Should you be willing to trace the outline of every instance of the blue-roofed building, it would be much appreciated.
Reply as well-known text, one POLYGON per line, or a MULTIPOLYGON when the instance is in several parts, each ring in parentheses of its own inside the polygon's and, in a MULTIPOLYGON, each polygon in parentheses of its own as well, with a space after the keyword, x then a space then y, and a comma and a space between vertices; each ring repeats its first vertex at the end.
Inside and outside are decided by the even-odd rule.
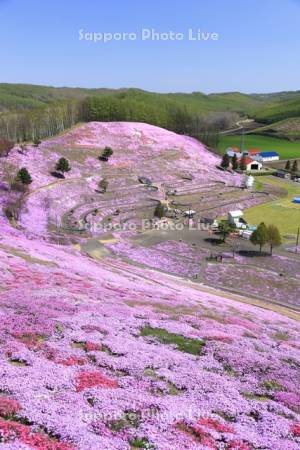
POLYGON ((263 151, 258 154, 255 159, 257 159, 264 162, 272 161, 276 161, 280 158, 278 153, 275 151, 263 151))

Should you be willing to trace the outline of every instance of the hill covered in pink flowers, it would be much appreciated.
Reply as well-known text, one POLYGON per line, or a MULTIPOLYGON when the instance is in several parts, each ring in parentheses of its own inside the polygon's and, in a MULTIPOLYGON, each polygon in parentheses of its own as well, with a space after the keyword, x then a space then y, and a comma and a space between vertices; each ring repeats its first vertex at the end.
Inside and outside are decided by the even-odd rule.
POLYGON ((39 147, 15 148, 8 157, 0 160, 1 178, 1 206, 6 207, 14 201, 17 194, 8 189, 9 181, 18 168, 26 166, 34 181, 22 201, 18 221, 10 223, 2 211, 0 219, 0 447, 9 450, 95 450, 135 450, 139 449, 176 450, 190 449, 241 450, 297 450, 300 446, 300 325, 295 314, 286 315, 247 304, 228 294, 222 294, 184 277, 185 273, 193 272, 203 256, 195 247, 191 252, 195 261, 189 266, 175 259, 187 251, 185 243, 162 243, 156 246, 158 253, 139 251, 138 245, 128 241, 130 233, 113 233, 110 237, 97 235, 96 239, 108 242, 101 257, 94 259, 83 250, 94 235, 76 232, 75 221, 92 216, 105 221, 119 207, 121 219, 135 223, 140 211, 147 214, 174 184, 179 189, 211 189, 206 196, 211 195, 220 183, 236 195, 242 177, 219 171, 216 166, 219 160, 195 140, 144 124, 90 123, 43 143, 39 147), (72 169, 63 180, 55 179, 50 173, 60 156, 69 158, 72 169), (153 193, 137 181, 138 176, 149 176, 158 189, 153 193), (97 158, 106 145, 114 149, 113 157, 105 164, 97 158), (98 182, 106 176, 110 187, 105 195, 96 193, 98 182), (185 171, 193 176, 187 185, 181 176, 185 171), (143 257, 151 259, 151 268, 143 266, 143 257), (170 264, 170 273, 163 273, 163 268, 170 264), (162 257, 172 252, 172 261, 162 257), (135 258, 136 264, 127 259, 131 256, 135 258))

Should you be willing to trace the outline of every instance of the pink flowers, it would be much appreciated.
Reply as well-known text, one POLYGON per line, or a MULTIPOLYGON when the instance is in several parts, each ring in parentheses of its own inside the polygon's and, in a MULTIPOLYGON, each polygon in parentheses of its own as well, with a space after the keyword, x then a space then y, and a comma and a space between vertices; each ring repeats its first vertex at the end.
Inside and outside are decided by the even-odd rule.
POLYGON ((195 440, 199 442, 204 446, 208 447, 210 449, 214 450, 218 450, 217 443, 215 439, 206 431, 197 425, 187 425, 184 423, 180 423, 176 426, 179 430, 189 434, 195 440))
POLYGON ((85 364, 87 364, 86 363, 85 359, 80 357, 75 356, 71 356, 65 359, 59 360, 58 363, 63 365, 66 366, 72 366, 77 365, 81 366, 85 364))
POLYGON ((276 400, 281 402, 288 407, 298 412, 300 412, 300 395, 297 394, 293 392, 278 392, 275 396, 276 400))
POLYGON ((227 448, 229 450, 251 450, 251 447, 246 443, 240 440, 232 440, 234 441, 230 441, 227 448))
MULTIPOLYGON (((199 276, 210 275, 213 284, 228 282, 236 289, 242 283, 256 295, 266 291, 266 284, 245 256, 236 264, 206 264, 205 258, 209 252, 198 242, 158 241, 150 239, 144 246, 140 245, 143 234, 136 236, 135 232, 112 233, 113 239, 87 241, 84 234, 51 233, 71 218, 77 225, 82 218, 130 222, 138 209, 140 215, 147 205, 147 213, 167 189, 178 187, 181 194, 190 195, 201 188, 205 203, 209 208, 220 190, 231 196, 231 188, 223 185, 241 179, 215 169, 217 159, 195 140, 143 124, 102 124, 92 123, 42 145, 33 156, 28 155, 28 167, 35 181, 22 215, 21 224, 25 229, 12 228, 1 216, 0 257, 0 361, 0 447, 54 450, 127 449, 131 447, 180 450, 195 448, 217 450, 284 449, 295 450, 299 445, 299 387, 298 383, 300 327, 298 322, 277 313, 252 306, 216 293, 199 283, 199 276), (50 178, 48 165, 53 167, 53 150, 60 153, 61 147, 72 157, 72 174, 63 182, 50 178), (104 166, 97 158, 100 148, 110 144, 116 152, 104 169, 113 169, 108 195, 95 193, 104 166), (160 187, 157 193, 149 191, 137 181, 138 167, 160 187), (87 249, 89 244, 100 258, 96 261, 79 250, 78 244, 87 249), (192 173, 192 182, 179 179, 183 170, 192 173), (198 274, 194 284, 182 278, 198 274)), ((287 271, 296 272, 299 264, 290 258, 283 261, 274 259, 274 275, 265 267, 272 284, 269 290, 276 301, 284 294, 287 302, 297 290, 291 280, 286 284, 276 274, 283 264, 287 271)), ((21 160, 12 152, 9 161, 17 166, 21 160)), ((0 191, 0 200, 9 193, 0 191)))
POLYGON ((295 423, 293 424, 292 424, 290 429, 293 435, 297 437, 300 437, 300 423, 295 423))
POLYGON ((27 445, 32 448, 38 450, 71 450, 75 448, 68 444, 60 442, 56 440, 50 438, 46 435, 38 432, 32 432, 30 427, 19 423, 14 421, 6 421, 0 420, 0 436, 4 442, 13 441, 17 439, 21 441, 23 444, 27 445))
POLYGON ((5 417, 9 417, 17 413, 21 408, 20 404, 15 400, 7 397, 0 396, 0 416, 5 417))
MULTIPOLYGON (((235 432, 234 428, 230 425, 222 423, 218 420, 211 417, 203 417, 193 424, 187 424, 184 422, 180 422, 177 424, 177 428, 182 431, 191 435, 195 440, 199 441, 202 445, 207 447, 213 450, 218 450, 218 442, 215 436, 214 432, 221 433, 227 433, 234 434, 235 432)), ((241 450, 248 450, 245 446, 245 449, 241 447, 241 450)), ((229 447, 233 450, 236 447, 229 447)), ((240 450, 238 446, 235 450, 240 450)))
POLYGON ((210 417, 202 417, 198 422, 199 425, 204 427, 205 428, 213 430, 222 433, 234 433, 234 428, 230 425, 221 423, 221 422, 217 420, 210 417))
POLYGON ((95 343, 87 341, 85 344, 85 348, 86 352, 96 351, 100 351, 102 347, 100 344, 95 343))
POLYGON ((23 343, 30 349, 36 349, 41 348, 41 345, 45 338, 44 336, 36 333, 27 332, 29 333, 18 334, 17 333, 15 337, 23 343))
POLYGON ((99 372, 81 372, 76 378, 76 392, 80 392, 86 389, 94 387, 107 388, 113 389, 118 387, 118 383, 116 381, 109 378, 99 372))
POLYGON ((220 335, 216 336, 212 336, 206 337, 206 340, 210 341, 215 341, 222 342, 228 344, 232 344, 234 340, 233 339, 233 338, 229 336, 225 336, 220 335))

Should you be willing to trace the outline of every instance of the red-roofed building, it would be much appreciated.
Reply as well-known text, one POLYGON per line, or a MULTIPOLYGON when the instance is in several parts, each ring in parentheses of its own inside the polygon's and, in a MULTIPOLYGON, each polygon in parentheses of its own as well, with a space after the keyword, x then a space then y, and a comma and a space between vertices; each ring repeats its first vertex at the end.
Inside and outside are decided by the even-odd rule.
POLYGON ((249 151, 248 149, 248 154, 252 156, 254 156, 260 153, 260 150, 258 149, 250 149, 249 151))
POLYGON ((247 171, 260 170, 262 169, 262 165, 261 162, 254 160, 250 157, 245 157, 244 163, 245 161, 246 169, 247 171))

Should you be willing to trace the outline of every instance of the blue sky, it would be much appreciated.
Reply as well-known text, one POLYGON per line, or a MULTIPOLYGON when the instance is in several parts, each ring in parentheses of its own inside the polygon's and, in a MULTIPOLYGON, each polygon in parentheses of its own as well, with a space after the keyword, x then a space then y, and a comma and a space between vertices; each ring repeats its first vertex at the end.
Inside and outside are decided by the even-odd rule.
POLYGON ((58 86, 103 87, 136 87, 153 91, 168 92, 189 92, 193 91, 212 92, 234 91, 253 92, 265 92, 300 89, 300 62, 299 58, 300 38, 300 0, 100 0, 0 0, 0 82, 44 84, 58 86), (111 41, 107 43, 79 40, 79 29, 85 32, 136 33, 137 39, 133 41, 111 41), (150 28, 160 32, 177 32, 185 34, 183 40, 154 41, 150 40, 142 41, 140 37, 141 30, 150 28), (187 36, 188 29, 219 33, 218 40, 190 41, 187 36))

